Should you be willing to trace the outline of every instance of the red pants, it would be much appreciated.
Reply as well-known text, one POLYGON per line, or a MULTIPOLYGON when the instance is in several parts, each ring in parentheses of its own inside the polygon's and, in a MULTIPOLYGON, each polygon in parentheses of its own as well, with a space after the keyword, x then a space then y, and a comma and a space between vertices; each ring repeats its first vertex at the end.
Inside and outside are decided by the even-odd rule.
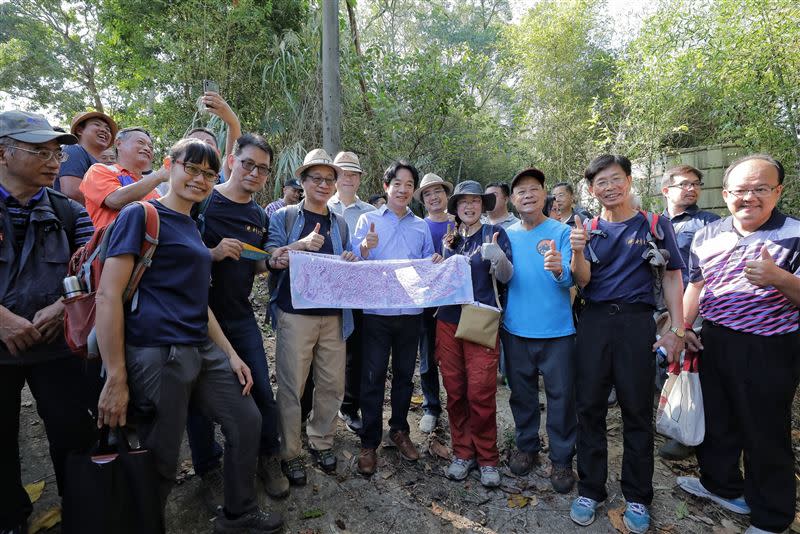
POLYGON ((453 452, 456 457, 463 459, 476 458, 480 466, 496 466, 499 460, 497 446, 496 397, 496 384, 499 355, 499 340, 494 349, 454 338, 457 325, 437 320, 435 353, 447 394, 447 404, 453 452))

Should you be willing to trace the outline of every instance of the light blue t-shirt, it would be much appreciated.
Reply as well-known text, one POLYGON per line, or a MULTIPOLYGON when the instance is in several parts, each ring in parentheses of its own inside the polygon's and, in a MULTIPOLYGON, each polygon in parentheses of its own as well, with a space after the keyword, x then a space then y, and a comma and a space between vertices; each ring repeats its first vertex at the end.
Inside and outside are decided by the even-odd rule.
POLYGON ((508 285, 508 297, 502 326, 509 332, 520 337, 536 339, 555 338, 574 334, 575 330, 572 315, 569 289, 573 283, 570 267, 571 256, 570 229, 567 225, 549 218, 531 230, 524 229, 521 222, 514 224, 506 230, 512 247, 514 274, 508 285), (562 255, 562 265, 563 271, 560 279, 556 279, 553 273, 544 270, 544 253, 550 249, 550 241, 555 242, 562 255))

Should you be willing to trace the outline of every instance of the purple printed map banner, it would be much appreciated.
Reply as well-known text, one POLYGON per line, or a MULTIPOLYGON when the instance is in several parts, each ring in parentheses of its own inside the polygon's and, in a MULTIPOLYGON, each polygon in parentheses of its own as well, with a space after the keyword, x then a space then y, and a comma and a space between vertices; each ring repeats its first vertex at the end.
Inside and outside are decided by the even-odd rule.
POLYGON ((292 306, 297 309, 334 308, 365 309, 418 308, 469 303, 474 301, 470 267, 466 257, 458 255, 434 265, 430 258, 417 260, 373 260, 346 262, 337 256, 297 251, 289 251, 289 257, 292 306))

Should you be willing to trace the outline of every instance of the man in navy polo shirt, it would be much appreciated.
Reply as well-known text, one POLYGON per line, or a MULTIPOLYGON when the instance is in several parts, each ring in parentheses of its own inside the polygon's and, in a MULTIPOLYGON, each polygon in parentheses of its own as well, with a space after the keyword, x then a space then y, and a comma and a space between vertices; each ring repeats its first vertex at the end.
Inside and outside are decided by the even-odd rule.
POLYGON ((571 268, 576 283, 582 288, 586 304, 577 328, 576 399, 578 418, 577 462, 579 478, 579 497, 573 503, 570 515, 575 523, 585 526, 593 523, 596 506, 606 498, 607 461, 606 428, 607 401, 611 388, 615 386, 623 420, 624 450, 621 485, 627 504, 623 519, 628 529, 636 533, 643 533, 649 528, 650 518, 648 509, 653 497, 653 452, 654 434, 652 408, 654 388, 655 358, 651 353, 663 345, 670 360, 678 358, 683 348, 683 325, 681 268, 683 264, 671 224, 664 218, 657 219, 658 231, 663 237, 657 246, 668 251, 669 257, 662 279, 663 295, 672 323, 671 331, 656 341, 653 314, 656 304, 654 289, 655 276, 645 256, 649 249, 651 224, 647 217, 633 209, 631 201, 631 162, 623 156, 603 155, 594 159, 585 171, 589 192, 600 201, 602 211, 590 233, 578 216, 570 236, 572 252, 571 268))
MULTIPOLYGON (((254 382, 251 393, 262 417, 258 471, 268 495, 276 499, 288 495, 289 483, 280 468, 276 404, 270 384, 268 363, 265 354, 262 337, 249 298, 255 274, 266 271, 265 259, 255 260, 242 257, 244 243, 262 249, 267 241, 266 217, 252 196, 262 189, 269 178, 273 152, 271 147, 263 137, 255 134, 245 134, 238 139, 231 154, 227 157, 231 174, 229 180, 216 186, 207 200, 201 207, 203 239, 212 254, 211 286, 209 292, 209 304, 226 337, 251 370, 254 382)), ((223 449, 215 442, 213 422, 205 416, 196 412, 191 414, 187 426, 195 471, 202 479, 202 494, 207 506, 212 510, 222 503, 222 476, 220 464, 223 449)))
POLYGON ((692 245, 690 267, 690 283, 684 297, 688 349, 703 350, 700 373, 705 415, 705 440, 696 449, 701 478, 678 477, 679 486, 690 493, 709 499, 734 512, 751 515, 751 526, 745 533, 783 532, 791 525, 795 514, 796 486, 794 472, 794 455, 791 441, 792 405, 800 376, 800 336, 798 330, 800 299, 800 223, 775 209, 783 189, 784 169, 780 163, 768 155, 758 154, 739 159, 726 170, 723 180, 723 196, 731 215, 698 230, 692 245), (702 344, 689 328, 698 314, 703 317, 702 344), (745 477, 740 473, 739 462, 743 452, 745 477))

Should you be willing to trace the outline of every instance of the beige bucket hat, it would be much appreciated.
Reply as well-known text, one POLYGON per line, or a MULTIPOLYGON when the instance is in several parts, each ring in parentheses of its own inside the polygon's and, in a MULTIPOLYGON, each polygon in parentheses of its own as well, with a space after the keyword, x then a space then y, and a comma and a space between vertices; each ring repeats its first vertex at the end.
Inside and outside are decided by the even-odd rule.
POLYGON ((426 173, 423 177, 417 190, 413 194, 414 198, 419 202, 422 202, 421 198, 422 194, 425 189, 435 185, 439 185, 443 186, 448 196, 452 194, 453 190, 453 185, 439 176, 433 173, 426 173))
POLYGON ((338 166, 334 164, 330 156, 324 149, 318 148, 307 153, 301 166, 296 169, 295 176, 299 178, 301 176, 302 172, 311 167, 316 166, 326 166, 332 169, 338 178, 339 173, 342 169, 338 166))
POLYGON ((355 172, 363 174, 359 159, 355 153, 346 151, 342 151, 337 154, 333 163, 343 170, 355 172))

